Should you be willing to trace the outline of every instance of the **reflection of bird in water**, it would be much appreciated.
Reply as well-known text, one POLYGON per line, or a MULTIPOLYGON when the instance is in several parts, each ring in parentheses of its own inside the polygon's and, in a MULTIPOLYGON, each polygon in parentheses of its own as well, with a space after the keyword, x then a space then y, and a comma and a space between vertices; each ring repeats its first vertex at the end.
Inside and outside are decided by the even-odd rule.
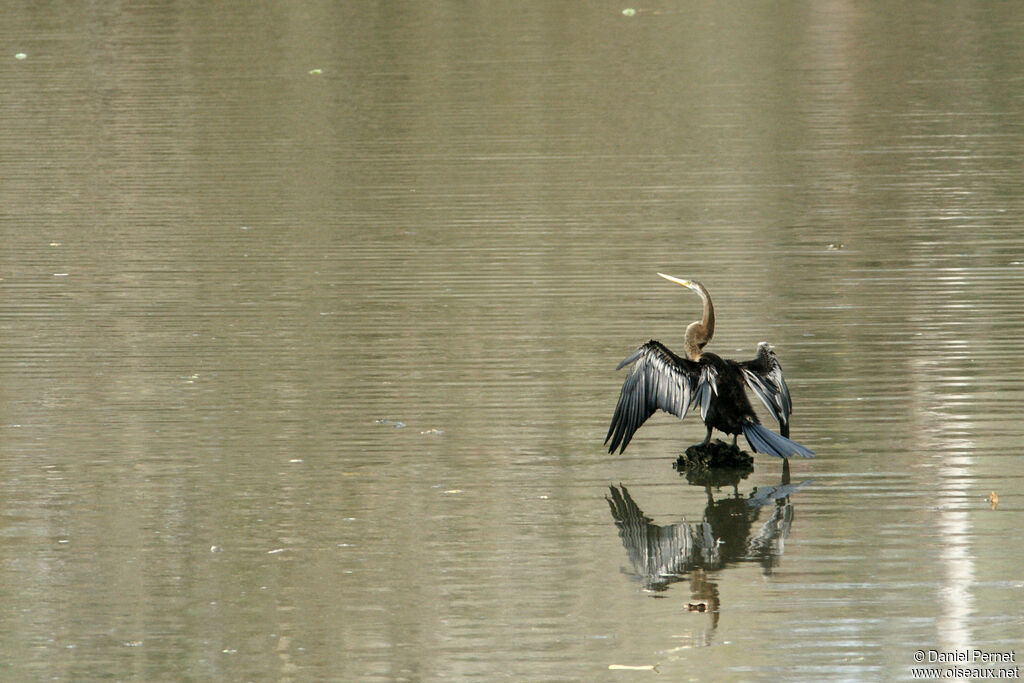
POLYGON ((680 523, 666 526, 655 525, 652 519, 647 517, 631 497, 626 487, 620 485, 621 489, 610 486, 611 497, 607 499, 621 538, 633 565, 643 578, 646 588, 658 591, 663 590, 673 581, 679 580, 680 576, 695 567, 718 567, 720 559, 718 549, 720 545, 713 535, 711 524, 705 521, 699 524, 680 523))
POLYGON ((714 501, 710 488, 706 488, 708 499, 705 517, 709 519, 713 517, 720 522, 711 521, 716 533, 724 537, 729 524, 741 525, 736 531, 736 548, 723 549, 723 562, 739 559, 759 562, 765 574, 770 574, 785 550, 785 539, 789 536, 793 518, 793 507, 788 496, 809 484, 810 480, 791 485, 788 461, 784 461, 781 482, 777 485, 755 488, 747 499, 742 499, 737 492, 732 498, 714 501), (771 506, 772 514, 760 527, 756 533, 752 533, 753 524, 757 521, 760 508, 771 506))
POLYGON ((652 340, 644 344, 620 364, 619 368, 632 364, 623 386, 605 442, 611 440, 609 452, 623 452, 634 434, 653 413, 660 409, 684 419, 691 404, 698 404, 708 433, 701 445, 708 445, 714 428, 733 435, 733 445, 741 432, 753 450, 785 458, 795 455, 813 457, 813 451, 789 439, 789 417, 792 411, 790 394, 776 356, 767 343, 761 341, 755 359, 739 362, 725 359, 702 350, 713 336, 715 317, 709 292, 699 282, 679 279, 659 273, 662 277, 687 287, 697 293, 703 300, 703 318, 688 325, 684 337, 685 358, 679 357, 659 342, 652 340), (762 426, 745 393, 745 387, 751 388, 779 423, 781 436, 762 426))
POLYGON ((767 574, 774 567, 784 550, 784 540, 789 536, 794 511, 788 496, 810 483, 790 484, 788 466, 784 465, 781 484, 758 488, 745 498, 736 490, 729 496, 716 500, 710 486, 705 487, 707 502, 701 523, 681 522, 664 526, 655 524, 651 518, 646 516, 624 486, 611 486, 608 502, 621 539, 633 565, 648 590, 661 591, 693 570, 714 570, 736 562, 751 561, 760 563, 767 574), (753 528, 762 508, 769 506, 773 509, 771 517, 754 533, 753 528))
POLYGON ((784 548, 782 540, 789 535, 793 514, 788 495, 808 484, 789 485, 788 467, 784 463, 782 484, 758 488, 746 499, 734 488, 733 494, 719 501, 715 500, 710 486, 705 487, 708 502, 702 522, 694 524, 683 522, 660 527, 645 515, 624 486, 611 486, 608 502, 622 542, 645 590, 662 594, 675 582, 688 581, 690 595, 686 611, 708 613, 710 630, 695 633, 695 644, 708 645, 718 625, 720 616, 719 570, 731 563, 742 561, 759 562, 766 574, 771 572, 784 548), (751 532, 762 507, 773 503, 774 513, 756 534, 751 532))

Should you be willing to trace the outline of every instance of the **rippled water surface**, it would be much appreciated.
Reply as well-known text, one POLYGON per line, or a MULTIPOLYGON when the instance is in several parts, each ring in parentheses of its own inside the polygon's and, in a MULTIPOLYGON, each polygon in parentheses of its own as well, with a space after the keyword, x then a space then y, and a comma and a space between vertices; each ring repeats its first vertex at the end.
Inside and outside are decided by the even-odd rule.
POLYGON ((1024 16, 1016 3, 733 4, 705 2, 637 8, 581 3, 173 3, 105 6, 25 4, 0 10, 0 590, 0 676, 6 680, 807 680, 910 680, 917 650, 1013 652, 1024 640, 1024 545, 1020 542, 1024 381, 1024 16), (795 400, 792 436, 820 454, 790 465, 758 455, 753 473, 733 485, 692 484, 671 465, 705 431, 697 419, 652 418, 622 456, 601 446, 621 382, 616 363, 649 337, 679 349, 685 325, 699 316, 699 299, 654 273, 702 279, 717 303, 716 353, 749 358, 761 339, 775 344, 795 400))

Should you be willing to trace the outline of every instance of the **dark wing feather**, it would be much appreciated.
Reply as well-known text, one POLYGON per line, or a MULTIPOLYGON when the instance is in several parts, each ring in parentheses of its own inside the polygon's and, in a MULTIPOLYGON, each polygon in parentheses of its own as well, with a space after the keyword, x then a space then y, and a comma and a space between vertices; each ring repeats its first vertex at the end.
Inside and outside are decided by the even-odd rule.
POLYGON ((782 369, 774 353, 765 341, 758 344, 758 355, 752 360, 739 363, 746 385, 751 388, 777 421, 782 435, 788 437, 789 433, 789 417, 792 412, 790 392, 783 376, 782 369))
POLYGON ((641 346, 617 367, 633 364, 624 382, 605 442, 611 441, 608 452, 613 453, 618 447, 620 453, 624 451, 634 434, 647 419, 659 409, 684 418, 693 399, 700 372, 699 364, 677 356, 659 342, 652 340, 641 346))
POLYGON ((706 421, 711 401, 713 396, 717 396, 718 392, 717 382, 718 374, 717 370, 712 366, 704 365, 700 367, 699 380, 694 399, 694 403, 699 403, 701 412, 701 419, 706 421))

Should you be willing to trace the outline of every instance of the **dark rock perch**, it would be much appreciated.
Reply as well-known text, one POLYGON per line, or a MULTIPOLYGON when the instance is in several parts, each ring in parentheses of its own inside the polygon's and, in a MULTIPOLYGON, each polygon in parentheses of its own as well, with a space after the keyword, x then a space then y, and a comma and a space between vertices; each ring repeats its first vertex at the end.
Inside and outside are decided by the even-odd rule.
POLYGON ((717 439, 707 444, 696 444, 687 448, 684 455, 678 458, 688 466, 698 465, 709 468, 744 468, 752 466, 753 458, 750 454, 733 445, 717 439))
POLYGON ((729 443, 717 439, 705 445, 698 444, 688 447, 684 454, 679 456, 674 465, 675 469, 686 476, 687 480, 694 484, 715 486, 735 484, 753 471, 753 457, 748 453, 729 443))

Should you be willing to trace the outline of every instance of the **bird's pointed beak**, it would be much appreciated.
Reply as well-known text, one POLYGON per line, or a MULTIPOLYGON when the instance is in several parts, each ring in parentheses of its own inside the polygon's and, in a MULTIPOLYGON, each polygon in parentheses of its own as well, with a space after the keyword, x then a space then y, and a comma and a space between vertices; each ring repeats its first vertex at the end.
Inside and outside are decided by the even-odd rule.
POLYGON ((691 287, 691 281, 679 279, 669 275, 664 274, 659 272, 658 275, 668 280, 686 287, 691 287))

